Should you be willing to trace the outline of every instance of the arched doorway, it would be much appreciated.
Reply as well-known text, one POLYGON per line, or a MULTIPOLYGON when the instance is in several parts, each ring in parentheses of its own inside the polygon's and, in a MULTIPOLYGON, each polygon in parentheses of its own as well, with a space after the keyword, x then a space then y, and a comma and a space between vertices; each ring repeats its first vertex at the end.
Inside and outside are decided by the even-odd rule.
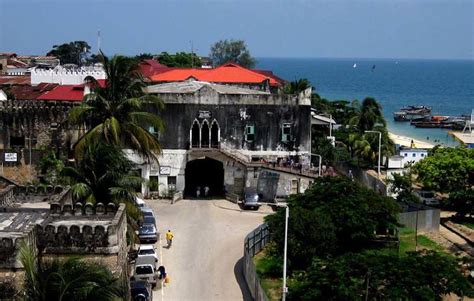
POLYGON ((219 146, 219 126, 216 120, 214 120, 211 125, 211 147, 214 148, 218 148, 219 146))
POLYGON ((224 169, 223 164, 219 161, 205 157, 206 158, 189 161, 186 166, 185 173, 185 195, 188 197, 196 197, 198 188, 200 191, 200 198, 204 197, 205 191, 205 187, 209 187, 208 196, 220 196, 223 194, 224 182, 224 169))
POLYGON ((194 121, 191 128, 191 147, 194 148, 199 148, 200 146, 200 126, 198 121, 196 120, 194 120, 194 121))
POLYGON ((201 127, 201 147, 204 148, 208 148, 210 145, 210 139, 209 134, 210 136, 209 124, 207 120, 204 120, 201 127))

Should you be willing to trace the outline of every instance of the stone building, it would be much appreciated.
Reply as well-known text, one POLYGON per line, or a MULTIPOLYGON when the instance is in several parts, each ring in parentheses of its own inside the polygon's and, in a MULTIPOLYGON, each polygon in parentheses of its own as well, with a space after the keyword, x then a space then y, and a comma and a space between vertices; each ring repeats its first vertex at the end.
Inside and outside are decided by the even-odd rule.
MULTIPOLYGON (((310 112, 310 89, 299 95, 286 95, 235 86, 189 80, 181 82, 152 85, 147 88, 148 93, 157 95, 165 102, 165 109, 159 113, 166 126, 166 130, 158 136, 164 149, 159 159, 160 166, 144 163, 134 156, 134 161, 142 164, 140 172, 144 178, 156 184, 150 186, 159 188, 160 195, 173 191, 183 191, 186 196, 195 196, 198 189, 204 196, 204 188, 208 186, 210 195, 221 195, 228 193, 242 195, 247 188, 262 189, 274 182, 273 194, 284 196, 306 189, 315 174, 303 174, 303 164, 306 171, 309 167, 311 117, 310 112), (289 160, 290 156, 301 167, 297 171, 290 169, 277 169, 275 164, 280 159, 289 160), (273 162, 273 165, 264 163, 273 162)), ((144 186, 144 194, 149 192, 144 186)), ((156 132, 151 127, 150 132, 156 132)))
POLYGON ((25 187, 9 185, 0 190, 0 281, 12 280, 19 288, 23 278, 23 267, 19 259, 19 248, 22 241, 29 242, 43 259, 56 258, 73 255, 80 256, 86 260, 90 260, 104 264, 115 274, 127 277, 129 273, 127 255, 126 230, 127 225, 125 209, 125 205, 116 206, 112 204, 105 206, 99 203, 94 206, 90 205, 72 204, 70 191, 61 187, 37 187, 31 186, 25 187))

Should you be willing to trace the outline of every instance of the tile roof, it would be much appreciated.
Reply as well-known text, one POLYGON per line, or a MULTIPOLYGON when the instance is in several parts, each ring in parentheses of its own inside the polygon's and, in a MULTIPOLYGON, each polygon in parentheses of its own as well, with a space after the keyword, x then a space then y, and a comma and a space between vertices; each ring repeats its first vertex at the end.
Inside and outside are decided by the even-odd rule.
POLYGON ((273 74, 266 71, 254 70, 248 69, 233 63, 228 63, 212 69, 190 68, 171 68, 167 71, 152 75, 150 79, 155 82, 165 82, 182 81, 193 78, 199 81, 202 81, 218 83, 231 83, 254 84, 259 84, 268 79, 271 86, 277 86, 282 84, 282 80, 274 76, 273 74))

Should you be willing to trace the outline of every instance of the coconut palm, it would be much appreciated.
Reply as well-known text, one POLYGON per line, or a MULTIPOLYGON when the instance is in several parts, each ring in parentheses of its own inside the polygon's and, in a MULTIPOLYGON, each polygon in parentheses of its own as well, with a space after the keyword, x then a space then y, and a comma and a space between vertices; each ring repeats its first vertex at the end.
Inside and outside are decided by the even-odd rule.
POLYGON ((145 84, 142 77, 138 71, 135 60, 117 54, 109 60, 105 55, 101 54, 100 58, 107 76, 106 85, 102 88, 93 78, 88 78, 87 84, 92 88, 90 94, 86 95, 83 103, 71 110, 68 120, 71 125, 81 126, 85 124, 90 128, 78 141, 75 145, 75 157, 79 159, 87 145, 96 143, 100 141, 132 149, 148 161, 154 159, 161 150, 160 144, 156 136, 148 132, 151 126, 156 133, 162 131, 164 127, 161 119, 154 113, 149 112, 149 110, 156 112, 163 108, 163 103, 155 96, 144 93, 145 84))
POLYGON ((62 260, 54 259, 50 261, 41 261, 36 254, 35 249, 27 243, 23 243, 20 249, 20 260, 25 270, 24 287, 25 299, 34 301, 59 300, 75 300, 79 301, 94 300, 113 300, 122 299, 126 296, 122 281, 113 275, 106 267, 96 263, 91 263, 82 260, 76 257, 72 257, 62 260))
POLYGON ((117 203, 123 201, 134 201, 135 189, 140 186, 143 181, 141 177, 133 175, 132 171, 135 167, 134 163, 127 159, 121 149, 113 144, 97 143, 86 146, 81 160, 77 162, 75 167, 65 167, 62 171, 61 175, 69 180, 72 185, 71 189, 75 200, 93 203, 98 202, 106 203, 113 202, 117 203))
POLYGON ((357 127, 358 131, 362 133, 367 130, 371 130, 377 125, 381 125, 384 127, 386 126, 386 122, 383 116, 382 109, 379 103, 373 98, 367 96, 363 101, 359 108, 356 108, 357 114, 350 119, 349 124, 357 127))

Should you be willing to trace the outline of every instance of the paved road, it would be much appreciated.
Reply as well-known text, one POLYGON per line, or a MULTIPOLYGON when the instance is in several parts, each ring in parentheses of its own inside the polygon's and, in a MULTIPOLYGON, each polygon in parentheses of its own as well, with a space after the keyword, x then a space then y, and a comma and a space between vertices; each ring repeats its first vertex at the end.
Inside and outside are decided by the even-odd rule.
POLYGON ((264 212, 270 212, 269 208, 261 208, 259 212, 251 211, 243 211, 236 205, 224 200, 183 200, 173 205, 160 201, 147 201, 149 206, 153 208, 157 217, 157 225, 161 233, 165 233, 170 228, 174 233, 173 246, 169 249, 162 247, 166 242, 163 236, 158 246, 161 250, 162 261, 171 280, 165 287, 154 291, 154 300, 250 300, 247 288, 242 277, 241 268, 241 260, 243 252, 243 243, 245 235, 263 222, 264 212))

